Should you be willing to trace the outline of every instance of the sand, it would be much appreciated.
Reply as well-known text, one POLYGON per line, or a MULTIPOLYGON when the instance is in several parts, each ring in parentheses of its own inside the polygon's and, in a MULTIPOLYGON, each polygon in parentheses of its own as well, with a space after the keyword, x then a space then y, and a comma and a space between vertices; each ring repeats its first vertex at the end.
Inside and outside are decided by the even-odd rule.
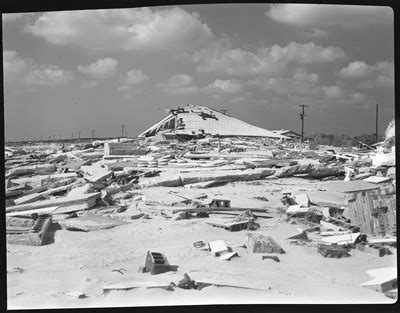
MULTIPOLYGON (((55 232, 53 243, 43 246, 7 245, 7 297, 9 309, 42 308, 140 306, 258 303, 392 303, 396 301, 378 292, 359 285, 370 279, 365 270, 380 267, 397 266, 396 249, 392 248, 393 255, 379 257, 356 250, 351 250, 351 257, 339 259, 323 258, 316 250, 315 244, 301 246, 290 243, 286 238, 298 233, 298 228, 303 226, 286 222, 286 216, 278 210, 282 205, 280 198, 283 190, 290 190, 295 194, 314 189, 317 181, 297 178, 231 183, 225 186, 206 189, 173 188, 159 187, 135 190, 150 200, 178 201, 183 200, 168 193, 171 189, 191 196, 207 194, 207 200, 214 198, 230 199, 233 206, 268 208, 272 219, 257 219, 261 227, 251 232, 271 236, 287 253, 279 255, 280 263, 267 259, 261 261, 261 254, 250 254, 244 247, 233 247, 239 256, 227 261, 220 260, 209 252, 194 247, 193 243, 200 240, 206 242, 223 239, 229 247, 243 244, 247 230, 232 232, 205 224, 208 218, 196 218, 174 221, 160 215, 150 214, 151 219, 132 220, 127 224, 108 229, 89 232, 72 231, 61 229, 55 232), (126 291, 112 291, 104 296, 102 288, 107 285, 132 281, 177 282, 182 279, 185 272, 195 280, 212 279, 222 281, 229 285, 241 285, 260 290, 210 286, 200 290, 185 290, 177 288, 173 291, 143 288, 126 291), (164 253, 171 264, 179 266, 177 271, 156 275, 138 272, 138 268, 144 265, 147 250, 164 253), (86 299, 67 294, 72 291, 84 292, 86 299), (256 200, 256 196, 266 197, 269 201, 256 200), (122 273, 113 270, 123 269, 122 273)), ((224 215, 211 215, 220 218, 224 215)))

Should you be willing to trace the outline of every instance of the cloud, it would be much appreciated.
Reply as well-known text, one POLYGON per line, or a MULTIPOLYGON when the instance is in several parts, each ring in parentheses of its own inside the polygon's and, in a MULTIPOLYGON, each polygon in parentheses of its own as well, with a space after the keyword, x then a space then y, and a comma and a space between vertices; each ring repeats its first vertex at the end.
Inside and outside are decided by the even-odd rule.
POLYGON ((328 26, 337 25, 347 29, 377 26, 393 26, 393 11, 390 7, 376 6, 324 5, 326 4, 272 4, 269 11, 266 12, 266 16, 278 22, 300 26, 328 26))
POLYGON ((81 84, 83 88, 93 88, 99 86, 99 82, 94 80, 82 80, 81 84))
POLYGON ((199 87, 193 84, 193 77, 187 74, 178 74, 170 77, 167 83, 162 83, 157 86, 163 91, 163 92, 173 94, 181 94, 179 95, 196 93, 200 91, 199 87))
POLYGON ((328 99, 337 99, 341 97, 343 93, 341 87, 337 86, 323 86, 321 88, 323 92, 325 97, 328 99))
POLYGON ((69 82, 72 78, 72 72, 61 69, 58 65, 40 65, 29 59, 24 59, 19 56, 16 51, 12 51, 4 50, 3 57, 4 79, 7 82, 17 82, 33 86, 53 86, 69 82))
POLYGON ((53 65, 51 66, 44 66, 42 65, 35 69, 30 70, 26 75, 24 79, 24 82, 29 85, 40 86, 53 86, 65 83, 72 79, 72 75, 68 72, 63 70, 58 66, 53 65))
POLYGON ((135 69, 127 72, 122 80, 124 84, 128 84, 128 85, 140 83, 149 79, 149 76, 145 74, 140 70, 139 69, 135 69))
POLYGON ((328 36, 328 32, 326 30, 322 30, 318 28, 313 28, 312 30, 304 32, 304 36, 307 38, 321 38, 326 37, 328 36))
POLYGON ((234 93, 238 92, 242 90, 242 86, 240 83, 230 80, 223 80, 217 79, 212 83, 207 87, 209 87, 215 89, 224 93, 234 93))
POLYGON ((95 78, 105 79, 106 78, 112 77, 116 72, 118 64, 118 61, 114 59, 110 58, 105 58, 103 59, 99 59, 96 61, 87 66, 78 65, 77 70, 78 68, 78 71, 86 74, 95 78))
POLYGON ((272 75, 285 72, 287 68, 288 64, 298 64, 327 63, 347 58, 345 53, 341 48, 331 46, 323 47, 310 42, 305 44, 291 42, 283 47, 276 44, 270 47, 263 47, 254 52, 238 48, 234 50, 225 43, 217 43, 212 45, 193 54, 192 59, 196 66, 197 72, 209 73, 213 72, 224 73, 231 75, 248 75, 261 74, 272 75))
POLYGON ((350 63, 349 63, 347 67, 343 68, 339 71, 339 75, 343 78, 357 78, 364 77, 372 73, 373 69, 373 68, 362 61, 355 61, 350 63))
POLYGON ((117 89, 122 92, 124 97, 129 99, 138 94, 141 93, 141 89, 137 89, 136 85, 137 85, 149 79, 149 76, 142 72, 142 71, 138 69, 134 69, 129 71, 121 78, 122 85, 120 85, 117 89))
POLYGON ((388 87, 394 87, 394 64, 390 62, 386 61, 377 62, 377 65, 369 65, 362 61, 356 61, 349 63, 346 67, 341 69, 338 74, 341 77, 347 79, 365 79, 359 83, 360 88, 388 87))
POLYGON ((290 77, 285 78, 283 77, 279 77, 267 78, 263 77, 254 79, 249 81, 249 85, 258 86, 272 94, 285 95, 291 94, 308 95, 316 95, 320 93, 320 89, 318 86, 319 78, 318 74, 314 73, 308 74, 304 72, 298 72, 300 73, 295 73, 290 77))
POLYGON ((56 45, 76 45, 89 52, 116 51, 145 51, 176 50, 181 51, 187 49, 197 48, 214 37, 208 26, 200 21, 198 13, 190 13, 178 7, 154 10, 147 8, 121 9, 93 10, 49 12, 43 14, 31 24, 26 25, 25 30, 56 45))
POLYGON ((3 53, 3 58, 4 80, 7 81, 14 81, 21 74, 26 70, 27 66, 26 61, 21 58, 18 56, 16 51, 11 51, 5 50, 3 53))

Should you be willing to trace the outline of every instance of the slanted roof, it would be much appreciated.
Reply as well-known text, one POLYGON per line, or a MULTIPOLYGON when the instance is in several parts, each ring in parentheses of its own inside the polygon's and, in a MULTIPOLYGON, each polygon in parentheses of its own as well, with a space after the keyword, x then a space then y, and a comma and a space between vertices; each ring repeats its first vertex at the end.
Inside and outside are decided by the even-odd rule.
POLYGON ((195 136, 199 134, 226 137, 238 136, 249 137, 266 137, 279 139, 280 138, 284 139, 288 137, 270 131, 250 124, 208 107, 204 106, 187 105, 186 107, 171 110, 171 114, 144 132, 139 135, 139 137, 143 137, 152 136, 159 131, 163 130, 170 129, 169 133, 171 134, 195 136))

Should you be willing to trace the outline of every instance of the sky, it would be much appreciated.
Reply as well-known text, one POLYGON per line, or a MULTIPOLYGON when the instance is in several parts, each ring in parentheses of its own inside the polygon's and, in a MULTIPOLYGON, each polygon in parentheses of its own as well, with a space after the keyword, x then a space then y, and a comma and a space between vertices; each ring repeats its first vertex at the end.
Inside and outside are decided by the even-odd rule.
POLYGON ((121 125, 125 125, 125 136, 136 136, 166 116, 166 110, 187 104, 204 105, 217 109, 226 109, 229 115, 265 129, 291 129, 299 132, 301 128, 299 104, 306 104, 305 134, 328 133, 355 135, 375 132, 375 106, 379 103, 379 132, 383 134, 390 120, 394 118, 394 37, 393 12, 390 7, 382 7, 304 4, 207 4, 158 7, 3 14, 3 51, 5 140, 63 138, 77 138, 79 130, 82 137, 90 137, 93 129, 96 137, 112 137, 121 135, 121 125))

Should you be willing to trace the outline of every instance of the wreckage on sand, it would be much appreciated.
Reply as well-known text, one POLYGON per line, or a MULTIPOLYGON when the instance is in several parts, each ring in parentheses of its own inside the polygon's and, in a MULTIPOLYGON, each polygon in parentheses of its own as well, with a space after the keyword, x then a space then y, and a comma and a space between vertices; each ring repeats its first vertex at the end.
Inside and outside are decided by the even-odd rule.
POLYGON ((190 138, 194 137, 199 138, 203 137, 207 135, 221 137, 263 137, 275 139, 290 139, 290 138, 250 124, 206 106, 188 105, 182 108, 172 109, 169 110, 170 114, 159 122, 140 134, 139 137, 150 137, 160 133, 166 138, 190 138))

